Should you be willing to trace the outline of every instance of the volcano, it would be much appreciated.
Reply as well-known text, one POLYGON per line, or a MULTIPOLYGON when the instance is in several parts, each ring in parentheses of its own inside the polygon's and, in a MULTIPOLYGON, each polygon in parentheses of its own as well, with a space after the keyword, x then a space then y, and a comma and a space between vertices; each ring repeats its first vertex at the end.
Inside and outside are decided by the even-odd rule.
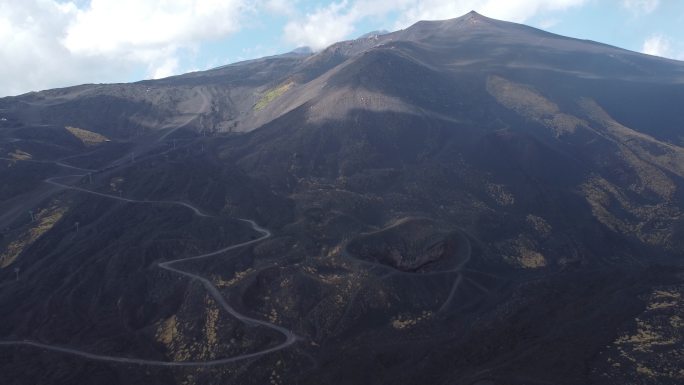
POLYGON ((168 78, 127 84, 84 85, 0 99, 0 369, 3 384, 426 384, 676 384, 684 382, 680 356, 684 345, 684 113, 684 63, 554 34, 472 13, 451 20, 419 22, 395 33, 371 33, 315 53, 303 50, 168 78))

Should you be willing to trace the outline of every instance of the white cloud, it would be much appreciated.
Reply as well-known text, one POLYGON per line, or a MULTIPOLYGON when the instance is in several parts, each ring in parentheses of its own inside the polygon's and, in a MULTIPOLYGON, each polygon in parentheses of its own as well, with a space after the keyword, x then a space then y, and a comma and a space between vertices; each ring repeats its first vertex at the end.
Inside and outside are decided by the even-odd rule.
POLYGON ((559 24, 561 20, 554 18, 550 19, 545 19, 539 22, 539 28, 544 29, 549 29, 559 24))
POLYGON ((241 28, 242 16, 254 10, 246 0, 171 0, 158 1, 114 0, 69 1, 59 0, 0 0, 0 73, 4 74, 0 87, 0 95, 10 95, 35 90, 89 82, 126 81, 134 73, 147 68, 146 76, 156 77, 174 74, 179 70, 179 54, 191 50, 203 41, 225 37, 241 28))
POLYGON ((152 73, 152 79, 158 79, 163 78, 171 76, 178 74, 179 68, 179 62, 177 58, 172 57, 166 59, 162 64, 153 68, 152 73))
POLYGON ((239 29, 239 17, 241 2, 234 0, 205 0, 201 1, 181 0, 151 1, 129 0, 92 0, 88 8, 77 11, 76 16, 68 26, 63 43, 71 52, 82 54, 140 54, 144 56, 161 47, 188 45, 200 40, 227 35, 239 29))
POLYGON ((648 14, 654 11, 658 8, 660 4, 660 0, 623 0, 622 3, 623 7, 627 9, 636 15, 644 14, 648 14))
POLYGON ((659 34, 655 34, 646 39, 643 44, 642 48, 642 52, 646 54, 657 56, 666 57, 671 57, 673 53, 671 48, 671 44, 669 39, 663 35, 659 34))
POLYGON ((263 6, 266 10, 275 14, 288 16, 292 16, 296 14, 296 10, 295 6, 296 4, 296 0, 264 0, 263 6))
POLYGON ((382 18, 395 11, 401 15, 393 27, 397 29, 407 27, 420 20, 440 20, 461 16, 471 10, 475 10, 489 17, 518 22, 523 22, 540 13, 560 11, 585 4, 589 0, 454 0, 450 1, 436 0, 357 0, 353 1, 343 0, 317 9, 313 12, 302 15, 288 23, 284 30, 286 40, 299 45, 307 45, 315 49, 320 49, 335 42, 349 37, 352 32, 360 32, 355 30, 357 24, 368 18, 382 18))
POLYGON ((77 9, 71 2, 62 4, 48 0, 25 0, 21 2, 15 2, 0 0, 0 64, 0 71, 2 78, 0 85, 0 95, 17 94, 37 89, 67 85, 87 81, 106 80, 111 78, 107 73, 118 73, 131 71, 121 60, 111 59, 105 67, 96 58, 79 58, 58 42, 69 22, 75 16, 77 9))
POLYGON ((285 25, 285 35, 288 40, 297 44, 309 46, 315 49, 321 49, 333 42, 341 40, 348 36, 353 30, 358 17, 353 10, 348 9, 348 4, 346 0, 338 3, 332 3, 329 5, 318 9, 312 13, 306 14, 303 20, 295 21, 291 21, 285 25))

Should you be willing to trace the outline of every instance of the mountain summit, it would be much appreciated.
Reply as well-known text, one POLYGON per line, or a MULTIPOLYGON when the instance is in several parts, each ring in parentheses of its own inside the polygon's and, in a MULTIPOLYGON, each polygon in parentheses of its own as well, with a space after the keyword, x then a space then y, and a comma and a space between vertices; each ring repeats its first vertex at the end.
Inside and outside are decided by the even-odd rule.
POLYGON ((453 20, 419 22, 403 30, 336 43, 317 53, 298 51, 168 78, 127 84, 84 85, 0 99, 0 231, 0 369, 8 383, 189 384, 241 383, 358 384, 681 384, 680 352, 683 345, 684 289, 682 259, 684 252, 684 64, 470 13, 453 20))

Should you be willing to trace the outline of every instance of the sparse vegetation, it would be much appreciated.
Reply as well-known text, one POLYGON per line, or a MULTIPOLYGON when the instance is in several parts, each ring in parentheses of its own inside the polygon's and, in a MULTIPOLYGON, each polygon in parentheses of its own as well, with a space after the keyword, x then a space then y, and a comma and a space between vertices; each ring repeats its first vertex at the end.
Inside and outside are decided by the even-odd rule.
POLYGON ((414 327, 424 321, 428 320, 434 316, 433 312, 427 310, 418 315, 401 315, 394 318, 391 323, 393 328, 400 330, 409 329, 414 327))
POLYGON ((294 84, 294 82, 290 81, 278 86, 272 89, 268 90, 262 95, 261 99, 257 102, 253 108, 256 112, 263 110, 267 106, 273 101, 280 96, 290 89, 294 84))
POLYGON ((0 127, 0 146, 6 159, 0 163, 0 370, 10 383, 141 384, 453 384, 526 383, 670 385, 684 383, 682 260, 684 253, 684 150, 677 145, 684 119, 677 106, 683 105, 682 63, 632 56, 646 71, 608 67, 615 49, 470 15, 465 21, 432 21, 388 35, 337 44, 315 55, 283 55, 165 79, 114 85, 87 85, 0 99, 0 109, 13 125, 0 127), (259 231, 238 218, 251 219, 274 235, 257 241, 259 231), (170 361, 197 361, 201 367, 182 367, 170 361), (232 362, 209 367, 207 360, 225 358, 232 362), (25 339, 45 342, 44 349, 25 344, 25 339), (97 355, 106 362, 95 362, 77 352, 97 355))
POLYGON ((25 250, 41 236, 54 227, 64 215, 67 210, 60 202, 53 202, 50 207, 40 210, 35 215, 35 220, 27 225, 26 229, 16 236, 14 241, 10 242, 0 254, 0 268, 4 268, 12 265, 21 254, 25 250))
POLYGON ((607 353, 613 369, 606 376, 627 381, 631 383, 678 383, 684 380, 684 371, 678 363, 678 359, 681 355, 681 348, 684 344, 684 330, 677 322, 684 314, 684 302, 682 294, 682 288, 674 286, 655 289, 647 298, 647 307, 611 345, 607 353))
POLYGON ((80 140, 87 147, 93 147, 105 142, 109 142, 108 138, 100 134, 80 128, 69 126, 66 127, 67 132, 68 131, 74 136, 80 140))

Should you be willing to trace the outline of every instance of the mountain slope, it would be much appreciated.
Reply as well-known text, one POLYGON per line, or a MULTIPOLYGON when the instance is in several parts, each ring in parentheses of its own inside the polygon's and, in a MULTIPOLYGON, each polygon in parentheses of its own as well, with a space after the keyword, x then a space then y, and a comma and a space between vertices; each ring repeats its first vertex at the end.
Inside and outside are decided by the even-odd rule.
POLYGON ((675 384, 682 381, 678 355, 682 348, 684 220, 684 147, 680 128, 684 125, 684 63, 635 53, 593 42, 572 39, 470 13, 454 20, 421 22, 401 31, 337 43, 316 54, 287 54, 159 80, 113 85, 87 85, 0 99, 3 188, 0 192, 0 290, 1 328, 0 365, 12 383, 193 384, 235 383, 570 384, 675 384), (158 268, 171 262, 256 239, 258 234, 238 218, 250 218, 273 232, 271 237, 213 256, 175 264, 181 275, 158 268), (124 357, 172 364, 123 365, 106 357, 124 357), (233 357, 241 358, 229 364, 185 368, 181 362, 212 362, 233 357), (52 345, 97 356, 100 362, 51 349, 52 345), (283 327, 298 337, 291 346, 276 331, 283 327), (241 316, 224 311, 215 292, 241 316))

